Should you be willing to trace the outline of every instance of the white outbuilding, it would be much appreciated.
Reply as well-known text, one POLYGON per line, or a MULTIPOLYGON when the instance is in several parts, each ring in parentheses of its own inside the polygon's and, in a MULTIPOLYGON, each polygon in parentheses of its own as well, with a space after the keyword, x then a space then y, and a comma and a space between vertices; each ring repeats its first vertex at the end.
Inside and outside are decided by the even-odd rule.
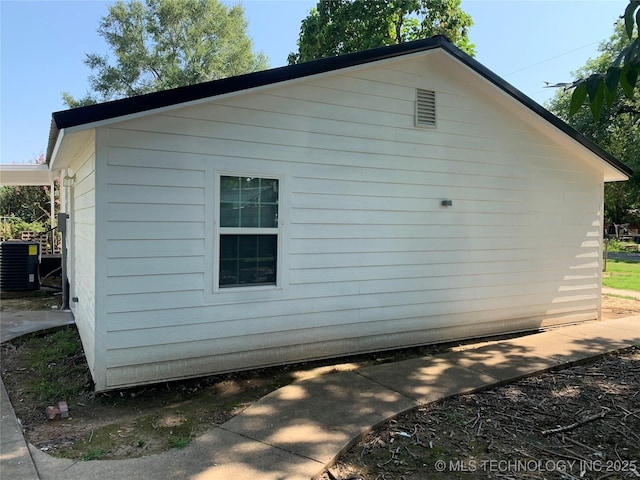
POLYGON ((442 37, 427 39, 54 113, 47 157, 50 170, 62 171, 68 217, 68 265, 71 305, 98 391, 292 362, 512 332, 600 318, 604 182, 628 180, 631 170, 442 37))

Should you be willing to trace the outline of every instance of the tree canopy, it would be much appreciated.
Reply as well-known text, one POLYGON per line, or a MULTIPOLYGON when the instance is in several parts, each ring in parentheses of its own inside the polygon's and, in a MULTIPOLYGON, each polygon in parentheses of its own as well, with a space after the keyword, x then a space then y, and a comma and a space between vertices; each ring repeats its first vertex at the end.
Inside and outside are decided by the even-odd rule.
MULTIPOLYGON (((43 186, 6 186, 0 187, 0 215, 2 219, 0 226, 0 237, 7 239, 20 239, 19 233, 26 230, 38 232, 46 231, 50 222, 50 185, 43 186)), ((45 164, 45 156, 41 154, 22 163, 26 164, 45 164)), ((54 206, 56 212, 59 211, 60 201, 56 197, 54 206)), ((59 182, 55 181, 54 188, 59 189, 59 182)))
POLYGON ((598 119, 604 102, 610 108, 620 94, 620 86, 622 91, 629 99, 633 98, 640 72, 640 4, 640 0, 630 0, 622 17, 624 35, 621 39, 623 46, 614 57, 607 60, 600 70, 593 72, 589 75, 582 75, 571 85, 574 87, 569 108, 570 115, 574 115, 587 100, 594 118, 598 119))
MULTIPOLYGON (((558 91, 548 106, 549 110, 569 123, 573 127, 619 159, 635 171, 630 181, 609 183, 605 185, 605 220, 614 223, 640 223, 640 97, 630 98, 621 93, 623 86, 618 86, 615 96, 610 103, 602 105, 597 118, 594 118, 590 108, 583 104, 569 117, 570 106, 573 101, 570 91, 558 91)), ((596 58, 588 60, 583 68, 575 72, 576 76, 588 78, 594 75, 605 74, 613 61, 624 51, 628 42, 624 24, 620 22, 616 27, 613 35, 599 46, 600 55, 596 58)))
POLYGON ((84 63, 94 72, 88 77, 91 90, 83 99, 76 99, 67 93, 63 93, 63 99, 71 107, 78 106, 218 79, 268 68, 267 58, 261 53, 254 54, 252 43, 247 34, 247 24, 242 6, 227 7, 218 0, 120 0, 109 6, 109 13, 101 19, 98 32, 108 44, 110 55, 87 53, 84 63))
POLYGON ((299 63, 315 59, 343 54, 425 38, 440 34, 445 36, 467 53, 474 55, 474 46, 469 41, 468 32, 473 23, 471 17, 460 8, 461 0, 334 0, 330 1, 320 0, 317 5, 302 22, 298 42, 298 51, 289 55, 288 60, 289 64, 299 63))

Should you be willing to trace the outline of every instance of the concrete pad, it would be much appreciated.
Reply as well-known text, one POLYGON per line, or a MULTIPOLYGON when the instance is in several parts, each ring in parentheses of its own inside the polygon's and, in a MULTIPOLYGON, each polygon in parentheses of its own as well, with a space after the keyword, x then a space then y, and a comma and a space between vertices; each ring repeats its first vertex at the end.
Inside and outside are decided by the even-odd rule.
POLYGON ((284 479, 307 480, 324 468, 322 464, 278 449, 219 428, 215 428, 204 435, 196 439, 186 448, 135 459, 80 462, 54 458, 30 446, 43 480, 102 480, 125 479, 148 480, 257 480, 279 480, 284 479))
POLYGON ((23 436, 22 430, 18 422, 2 381, 0 379, 0 469, 2 478, 26 480, 37 480, 39 477, 23 436))
POLYGON ((515 339, 504 344, 505 348, 514 347, 519 347, 529 350, 533 356, 550 360, 556 366, 558 366, 592 357, 601 351, 606 351, 602 349, 595 349, 595 341, 586 342, 553 332, 546 332, 541 334, 515 339))
POLYGON ((501 342, 474 349, 470 349, 458 352, 451 352, 439 355, 460 366, 491 377, 495 378, 497 382, 503 382, 521 378, 537 371, 546 370, 556 365, 556 360, 552 357, 537 356, 531 349, 525 346, 508 344, 501 342))
POLYGON ((70 311, 50 310, 44 311, 20 311, 16 312, 6 311, 0 312, 0 341, 5 342, 26 334, 75 323, 73 315, 70 311))
POLYGON ((416 406, 416 402, 384 387, 353 372, 340 372, 299 382, 282 388, 266 396, 223 425, 223 428, 317 461, 324 465, 333 460, 353 439, 364 431, 392 416, 416 406))
MULTIPOLYGON (((496 378, 460 366, 448 358, 436 355, 362 368, 358 370, 359 374, 415 400, 419 404, 433 402, 452 395, 469 392, 499 382, 496 378)), ((465 355, 461 351, 459 355, 465 355)))
POLYGON ((626 319, 620 319, 587 324, 583 325, 576 325, 560 329, 553 333, 559 337, 567 336, 572 338, 574 343, 580 348, 592 352, 592 355, 605 353, 629 347, 640 343, 640 316, 626 319))
POLYGON ((618 328, 626 330, 633 332, 637 335, 640 334, 640 315, 635 315, 622 318, 615 319, 598 322, 598 324, 602 324, 603 327, 610 328, 618 328))
POLYGON ((474 349, 466 350, 462 352, 452 352, 441 355, 461 366, 492 377, 502 382, 512 381, 529 375, 533 373, 550 369, 557 365, 559 361, 567 363, 556 355, 557 351, 552 345, 542 351, 525 344, 508 344, 501 342, 474 349))
POLYGON ((497 342, 475 349, 469 349, 462 352, 452 352, 441 355, 461 366, 498 378, 503 381, 509 381, 538 372, 584 360, 598 355, 632 346, 640 340, 640 329, 635 331, 635 317, 601 322, 592 322, 558 328, 540 333, 497 342))

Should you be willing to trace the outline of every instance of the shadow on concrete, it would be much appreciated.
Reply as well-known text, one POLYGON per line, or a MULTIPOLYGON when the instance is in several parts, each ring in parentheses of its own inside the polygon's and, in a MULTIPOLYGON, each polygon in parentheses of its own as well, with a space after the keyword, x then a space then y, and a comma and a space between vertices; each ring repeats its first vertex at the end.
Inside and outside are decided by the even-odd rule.
POLYGON ((320 474, 337 459, 339 455, 364 433, 392 417, 426 403, 504 383, 543 371, 574 364, 640 343, 640 316, 564 327, 541 333, 486 343, 479 346, 351 370, 325 374, 286 386, 262 398, 233 419, 197 438, 187 448, 136 459, 82 462, 53 458, 30 446, 40 478, 54 480, 132 478, 140 479, 240 480, 275 479, 280 480, 309 479, 320 474))

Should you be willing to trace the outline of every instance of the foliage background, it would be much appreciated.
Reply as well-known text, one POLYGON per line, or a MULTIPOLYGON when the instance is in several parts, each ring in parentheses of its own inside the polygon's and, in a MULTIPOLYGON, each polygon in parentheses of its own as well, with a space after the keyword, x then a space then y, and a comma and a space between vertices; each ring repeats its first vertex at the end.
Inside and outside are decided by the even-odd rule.
POLYGON ((242 6, 237 5, 229 7, 218 0, 119 0, 109 6, 108 14, 101 18, 97 33, 107 42, 110 51, 106 54, 87 53, 84 62, 92 71, 89 80, 90 92, 78 100, 68 93, 63 93, 63 100, 71 108, 169 89, 247 73, 268 68, 268 62, 263 53, 253 53, 253 44, 247 33, 247 24, 242 6))
POLYGON ((302 20, 299 38, 297 42, 298 51, 289 54, 287 63, 292 64, 406 42, 431 37, 437 35, 443 35, 468 54, 474 55, 476 47, 469 41, 468 32, 473 23, 471 16, 464 12, 460 5, 462 0, 338 0, 326 1, 320 0, 307 17, 302 20))
MULTIPOLYGON (((569 115, 572 92, 568 90, 559 90, 548 105, 549 110, 624 163, 635 172, 627 182, 613 182, 605 184, 605 220, 607 224, 612 223, 620 224, 625 223, 640 224, 640 98, 637 94, 631 99, 622 93, 622 87, 618 86, 618 94, 610 106, 605 103, 595 120, 589 105, 585 104, 571 118, 569 115)), ((629 42, 623 23, 619 22, 615 27, 613 35, 607 40, 602 42, 599 47, 600 55, 594 59, 589 59, 581 69, 573 73, 577 77, 587 77, 594 73, 604 73, 629 42)))
MULTIPOLYGON (((0 237, 7 239, 20 239, 22 231, 29 231, 38 233, 47 231, 51 226, 50 195, 51 185, 42 186, 8 186, 0 187, 0 237)), ((58 213, 60 208, 59 191, 60 186, 57 180, 54 185, 55 213, 58 213)), ((25 162, 27 164, 41 164, 46 162, 42 154, 25 162)))

